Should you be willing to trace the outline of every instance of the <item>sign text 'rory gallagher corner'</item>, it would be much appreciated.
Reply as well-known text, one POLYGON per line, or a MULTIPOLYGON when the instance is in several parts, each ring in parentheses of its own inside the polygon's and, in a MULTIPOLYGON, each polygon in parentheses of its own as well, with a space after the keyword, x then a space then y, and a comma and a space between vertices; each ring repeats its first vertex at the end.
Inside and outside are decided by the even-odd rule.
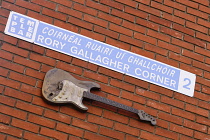
POLYGON ((195 79, 196 75, 188 72, 148 58, 133 53, 98 41, 92 39, 70 31, 48 24, 29 17, 15 12, 11 12, 6 26, 5 33, 12 36, 25 40, 30 42, 53 50, 75 57, 113 70, 146 81, 178 92, 192 97, 194 93, 195 79))

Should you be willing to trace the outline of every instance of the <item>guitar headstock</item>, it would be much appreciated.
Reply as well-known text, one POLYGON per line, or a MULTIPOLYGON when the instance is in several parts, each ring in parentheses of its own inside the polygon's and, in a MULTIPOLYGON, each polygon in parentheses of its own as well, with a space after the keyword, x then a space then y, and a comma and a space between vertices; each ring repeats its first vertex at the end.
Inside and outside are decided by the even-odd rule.
POLYGON ((138 110, 138 114, 140 118, 140 120, 149 121, 150 121, 152 125, 156 125, 157 122, 156 121, 154 118, 155 117, 153 117, 142 110, 138 110))

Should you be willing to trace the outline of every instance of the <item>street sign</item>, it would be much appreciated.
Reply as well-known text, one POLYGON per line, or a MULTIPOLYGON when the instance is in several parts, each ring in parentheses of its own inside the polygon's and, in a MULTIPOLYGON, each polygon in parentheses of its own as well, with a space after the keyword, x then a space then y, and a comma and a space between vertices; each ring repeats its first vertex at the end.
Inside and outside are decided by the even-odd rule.
POLYGON ((44 47, 78 58, 115 71, 158 85, 172 90, 192 97, 194 95, 194 91, 196 75, 183 70, 174 67, 152 59, 118 48, 113 46, 84 36, 52 25, 29 17, 15 12, 11 12, 5 29, 5 33, 12 36, 19 38, 44 47))

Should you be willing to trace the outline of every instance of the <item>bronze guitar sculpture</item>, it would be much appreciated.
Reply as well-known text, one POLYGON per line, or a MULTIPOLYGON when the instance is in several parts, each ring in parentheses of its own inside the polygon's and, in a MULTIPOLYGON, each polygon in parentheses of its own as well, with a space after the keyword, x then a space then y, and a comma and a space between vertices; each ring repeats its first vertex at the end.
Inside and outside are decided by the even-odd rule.
POLYGON ((56 103, 71 103, 75 105, 79 108, 83 110, 87 110, 88 108, 87 107, 83 105, 82 101, 83 97, 86 98, 101 102, 112 106, 132 112, 138 114, 140 120, 149 121, 150 121, 152 125, 156 125, 156 120, 151 116, 146 113, 142 110, 138 110, 128 106, 119 103, 105 98, 91 93, 90 92, 91 89, 94 88, 100 89, 100 85, 96 83, 88 81, 81 81, 76 79, 68 73, 60 69, 55 68, 48 71, 45 76, 44 83, 43 81, 42 93, 45 99, 51 102, 56 103))

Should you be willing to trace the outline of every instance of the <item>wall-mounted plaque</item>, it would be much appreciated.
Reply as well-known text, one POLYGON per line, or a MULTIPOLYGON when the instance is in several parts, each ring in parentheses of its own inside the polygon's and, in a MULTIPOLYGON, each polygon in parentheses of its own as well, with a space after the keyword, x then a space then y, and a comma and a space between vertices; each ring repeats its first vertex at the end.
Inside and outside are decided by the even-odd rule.
POLYGON ((195 74, 179 69, 174 67, 140 55, 103 43, 81 35, 46 23, 15 12, 11 12, 6 26, 5 33, 12 36, 22 39, 41 46, 63 53, 95 64, 139 79, 167 88, 172 90, 192 97, 194 94, 195 81, 196 77, 195 74))

